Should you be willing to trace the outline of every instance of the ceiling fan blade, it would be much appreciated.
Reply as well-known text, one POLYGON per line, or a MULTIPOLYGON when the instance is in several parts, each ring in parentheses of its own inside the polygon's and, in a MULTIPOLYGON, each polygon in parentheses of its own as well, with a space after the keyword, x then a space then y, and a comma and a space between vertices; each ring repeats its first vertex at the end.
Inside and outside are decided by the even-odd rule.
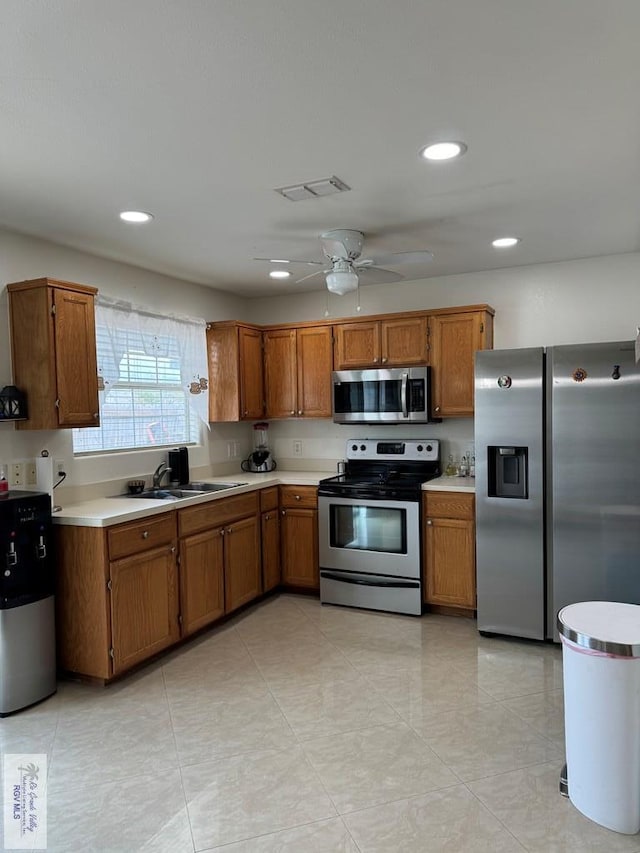
POLYGON ((293 283, 298 284, 304 281, 312 278, 316 276, 321 275, 327 272, 326 270, 318 270, 308 274, 297 280, 293 283))
POLYGON ((354 270, 363 283, 388 283, 401 280, 404 278, 402 275, 387 269, 375 266, 363 266, 355 265, 354 270))
POLYGON ((385 264, 393 266, 405 264, 417 264, 429 262, 433 260, 433 255, 430 251, 424 250, 420 251, 391 253, 373 258, 362 259, 357 261, 358 266, 385 265, 385 264))
POLYGON ((323 261, 295 260, 297 259, 278 259, 258 257, 254 257, 253 260, 258 261, 265 261, 271 263, 296 264, 305 265, 324 266, 325 262, 323 261))

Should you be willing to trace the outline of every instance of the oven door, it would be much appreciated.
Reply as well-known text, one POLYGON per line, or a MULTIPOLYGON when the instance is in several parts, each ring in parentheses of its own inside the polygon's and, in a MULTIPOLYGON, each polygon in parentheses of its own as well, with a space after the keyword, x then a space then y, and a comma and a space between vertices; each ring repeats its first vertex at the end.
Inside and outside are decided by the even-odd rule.
POLYGON ((419 501, 400 501, 360 497, 354 499, 342 497, 320 496, 318 500, 319 535, 319 560, 321 568, 368 574, 382 575, 388 578, 420 578, 420 560, 419 501))

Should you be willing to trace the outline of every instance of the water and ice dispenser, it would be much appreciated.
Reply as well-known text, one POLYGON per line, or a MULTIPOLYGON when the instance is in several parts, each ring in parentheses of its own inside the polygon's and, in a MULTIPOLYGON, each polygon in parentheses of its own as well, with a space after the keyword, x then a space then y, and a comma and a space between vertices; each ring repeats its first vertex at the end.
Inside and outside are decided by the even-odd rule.
POLYGON ((515 446, 488 446, 488 497, 523 499, 528 499, 528 448, 515 446))

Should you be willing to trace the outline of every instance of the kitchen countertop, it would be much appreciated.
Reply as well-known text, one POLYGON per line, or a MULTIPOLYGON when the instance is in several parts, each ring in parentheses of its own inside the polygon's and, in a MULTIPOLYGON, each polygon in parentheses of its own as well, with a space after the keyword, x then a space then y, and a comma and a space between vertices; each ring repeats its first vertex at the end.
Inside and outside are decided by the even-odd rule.
POLYGON ((451 491, 458 492, 475 493, 475 478, 469 477, 454 477, 442 476, 422 484, 422 490, 427 491, 451 491))
POLYGON ((125 495, 114 497, 102 497, 67 505, 53 515, 53 520, 56 525, 69 525, 91 527, 104 527, 141 518, 253 491, 258 489, 279 485, 308 485, 317 486, 320 480, 335 475, 335 469, 328 471, 276 471, 262 474, 239 472, 233 475, 215 476, 199 478, 199 482, 240 482, 244 485, 217 492, 210 492, 179 500, 162 500, 134 498, 125 495))

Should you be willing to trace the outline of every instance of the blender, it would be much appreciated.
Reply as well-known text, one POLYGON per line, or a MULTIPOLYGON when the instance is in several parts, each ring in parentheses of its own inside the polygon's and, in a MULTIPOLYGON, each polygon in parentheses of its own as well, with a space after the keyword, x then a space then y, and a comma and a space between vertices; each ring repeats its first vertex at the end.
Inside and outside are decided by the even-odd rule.
POLYGON ((247 459, 240 464, 243 471, 261 473, 272 471, 276 469, 276 463, 271 455, 268 444, 268 423, 265 422, 255 423, 253 428, 254 432, 254 449, 247 459))

